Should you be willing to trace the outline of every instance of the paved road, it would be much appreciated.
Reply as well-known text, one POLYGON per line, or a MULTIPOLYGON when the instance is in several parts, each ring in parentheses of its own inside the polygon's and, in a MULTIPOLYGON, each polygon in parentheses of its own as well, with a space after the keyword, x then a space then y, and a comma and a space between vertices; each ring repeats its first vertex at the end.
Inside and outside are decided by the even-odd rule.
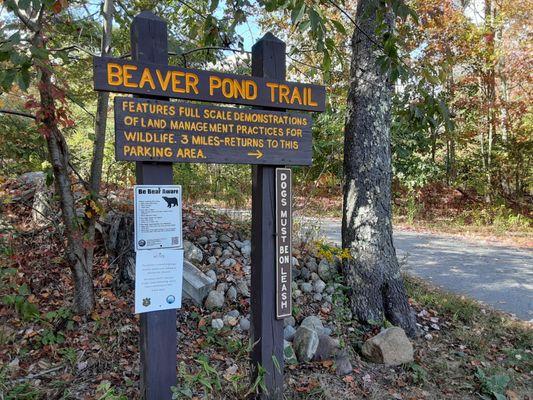
MULTIPOLYGON (((455 236, 404 231, 396 231, 393 236, 399 259, 406 259, 403 270, 430 281, 434 284, 455 293, 464 294, 490 305, 497 309, 509 312, 524 320, 533 320, 533 251, 501 246, 479 242, 474 243, 455 236)), ((340 243, 340 223, 332 220, 322 220, 318 222, 307 219, 302 222, 304 230, 308 229, 335 243, 340 243)))

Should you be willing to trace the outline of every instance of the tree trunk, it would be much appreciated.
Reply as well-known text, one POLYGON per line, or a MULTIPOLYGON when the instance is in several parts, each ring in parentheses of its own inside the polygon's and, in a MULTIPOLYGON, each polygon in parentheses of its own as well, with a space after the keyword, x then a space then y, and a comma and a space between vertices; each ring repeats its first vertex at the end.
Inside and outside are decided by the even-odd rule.
MULTIPOLYGON (((349 249, 351 257, 344 262, 343 270, 347 283, 352 288, 351 305, 353 313, 360 321, 381 323, 385 318, 395 325, 402 327, 410 336, 416 335, 417 331, 414 315, 409 305, 392 239, 391 206, 391 140, 390 136, 392 85, 388 73, 383 73, 376 60, 383 53, 372 42, 379 42, 374 33, 377 25, 375 13, 365 14, 365 8, 371 4, 371 0, 360 0, 357 7, 356 18, 360 28, 355 30, 352 40, 351 80, 348 97, 348 111, 345 129, 344 158, 344 193, 342 239, 343 248, 349 249)), ((392 29, 393 18, 389 15, 388 21, 392 29)))
MULTIPOLYGON (((89 199, 97 203, 101 185, 103 161, 106 136, 106 131, 108 111, 109 92, 98 92, 95 122, 95 136, 89 183, 89 199)), ((103 33, 101 45, 101 56, 103 57, 111 55, 112 24, 114 15, 114 7, 113 0, 104 0, 103 13, 104 18, 103 27, 103 33)), ((85 264, 92 268, 94 258, 95 238, 95 228, 99 213, 92 209, 87 225, 87 231, 86 236, 88 244, 85 251, 85 264)), ((87 208, 91 209, 92 205, 88 203, 87 208)))
MULTIPOLYGON (((59 197, 67 244, 65 256, 73 275, 75 289, 74 294, 74 311, 80 314, 87 314, 93 309, 94 303, 93 285, 90 267, 85 262, 82 232, 78 224, 73 193, 69 176, 69 153, 67 144, 58 126, 57 111, 55 105, 54 93, 55 89, 51 81, 51 68, 49 64, 44 63, 36 66, 40 73, 39 91, 40 97, 40 108, 38 120, 46 140, 51 164, 53 169, 55 189, 59 197)), ((34 46, 43 47, 42 33, 37 33, 34 39, 34 46)))

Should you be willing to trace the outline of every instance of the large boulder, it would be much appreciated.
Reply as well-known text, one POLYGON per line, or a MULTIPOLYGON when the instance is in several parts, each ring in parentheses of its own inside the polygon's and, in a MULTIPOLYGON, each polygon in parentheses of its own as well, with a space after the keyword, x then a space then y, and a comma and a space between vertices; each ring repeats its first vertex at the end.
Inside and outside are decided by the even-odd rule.
POLYGON ((307 362, 312 360, 314 356, 318 346, 319 342, 319 338, 318 333, 314 330, 304 326, 300 326, 297 330, 293 342, 293 346, 295 353, 297 357, 300 362, 307 362))
POLYGON ((332 359, 337 353, 339 349, 340 345, 339 341, 327 335, 323 334, 319 334, 319 343, 316 351, 313 357, 313 361, 322 361, 332 359))
POLYGON ((308 328, 314 331, 318 334, 320 334, 324 333, 324 329, 325 329, 322 322, 319 317, 315 316, 308 316, 302 321, 301 326, 304 327, 308 328))
POLYGON ((402 328, 396 327, 392 327, 382 331, 377 335, 367 340, 363 345, 362 350, 362 354, 370 361, 387 365, 398 365, 414 361, 413 360, 413 347, 402 328))
POLYGON ((219 309, 223 307, 224 303, 224 293, 216 290, 212 290, 208 295, 206 300, 205 301, 205 306, 208 310, 219 309))

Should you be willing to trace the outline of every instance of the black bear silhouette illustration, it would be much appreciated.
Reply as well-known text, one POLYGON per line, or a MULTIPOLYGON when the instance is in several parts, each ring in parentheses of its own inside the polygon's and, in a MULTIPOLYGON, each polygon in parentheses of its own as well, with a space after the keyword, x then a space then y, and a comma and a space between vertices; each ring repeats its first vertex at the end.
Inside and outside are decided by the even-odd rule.
POLYGON ((176 197, 168 197, 162 196, 162 198, 166 201, 168 209, 169 208, 171 208, 173 206, 178 206, 178 201, 176 197))

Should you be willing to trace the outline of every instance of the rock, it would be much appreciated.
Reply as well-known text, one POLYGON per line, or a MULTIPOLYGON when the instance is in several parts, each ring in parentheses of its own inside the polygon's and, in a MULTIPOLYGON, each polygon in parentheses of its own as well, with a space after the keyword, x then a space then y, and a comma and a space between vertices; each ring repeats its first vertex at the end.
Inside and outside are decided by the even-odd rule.
POLYGON ((221 234, 218 239, 221 243, 227 243, 231 241, 231 238, 226 234, 221 234))
POLYGON ((302 295, 302 291, 298 289, 297 289, 293 291, 292 295, 293 299, 295 299, 301 296, 302 295))
POLYGON ((317 282, 315 281, 320 280, 320 278, 318 274, 314 272, 311 272, 310 275, 310 280, 313 282, 317 282))
POLYGON ((326 360, 331 359, 335 356, 338 351, 340 344, 338 340, 334 339, 327 335, 323 334, 319 334, 319 343, 316 351, 313 358, 313 361, 322 361, 326 360))
POLYGON ((296 324, 295 318, 292 315, 287 317, 283 319, 284 325, 284 327, 289 326, 289 325, 294 327, 296 324))
POLYGON ((326 259, 322 259, 319 264, 318 267, 318 274, 322 280, 326 282, 331 280, 334 276, 335 275, 335 271, 333 270, 333 266, 330 265, 326 259))
POLYGON ((335 291, 335 286, 333 285, 328 285, 325 290, 329 295, 332 295, 335 291))
POLYGON ((299 269, 293 267, 292 270, 292 278, 294 282, 299 276, 300 278, 301 273, 299 269))
POLYGON ((226 315, 234 317, 239 317, 240 315, 239 311, 235 309, 234 310, 230 310, 226 315))
POLYGON ((344 352, 340 352, 335 358, 335 371, 337 375, 342 376, 350 374, 353 370, 353 368, 349 359, 348 355, 344 352))
POLYGON ((236 301, 237 297, 237 291, 235 287, 234 286, 230 286, 226 293, 226 297, 228 301, 232 302, 236 301))
POLYGON ((300 271, 300 275, 301 279, 305 280, 305 281, 309 280, 310 276, 310 272, 306 267, 302 267, 300 271))
POLYGON ((224 293, 220 291, 216 290, 211 290, 213 291, 210 291, 205 302, 205 307, 210 310, 221 308, 223 307, 224 303, 224 293))
POLYGON ((241 249, 243 246, 244 245, 243 242, 242 242, 238 240, 234 240, 233 242, 236 248, 241 249))
POLYGON ((183 270, 183 296, 189 298, 194 301, 197 305, 201 306, 208 293, 214 288, 216 281, 209 276, 205 274, 190 262, 184 259, 183 270))
POLYGON ((197 247, 192 243, 190 241, 184 240, 183 244, 184 248, 184 258, 194 264, 199 264, 202 262, 203 258, 203 254, 202 250, 197 247))
POLYGON ((317 272, 318 270, 318 266, 315 259, 314 258, 306 262, 305 266, 312 272, 317 272))
POLYGON ((212 265, 216 264, 217 260, 217 258, 213 256, 210 256, 207 260, 210 265, 212 265))
POLYGON ((213 329, 219 330, 223 328, 224 324, 223 320, 221 319, 214 319, 211 321, 211 325, 213 329))
POLYGON ((392 327, 382 331, 377 335, 369 339, 363 344, 362 353, 366 358, 373 362, 388 365, 397 365, 414 361, 413 360, 413 347, 402 328, 396 327, 392 327))
POLYGON ((204 245, 208 243, 209 241, 209 240, 206 236, 202 236, 197 239, 197 243, 201 245, 204 245))
POLYGON ((53 192, 47 186, 44 177, 42 180, 38 180, 35 189, 31 214, 33 223, 37 226, 41 227, 46 225, 50 223, 50 217, 52 213, 52 209, 51 204, 53 192))
POLYGON ((45 180, 45 173, 41 171, 37 171, 33 172, 28 172, 21 175, 16 179, 20 181, 26 185, 31 186, 35 186, 40 182, 45 180))
POLYGON ((313 300, 316 302, 318 302, 322 301, 323 295, 319 293, 315 293, 313 296, 313 300))
POLYGON ((296 331, 294 338, 293 343, 294 350, 298 360, 301 362, 306 362, 311 361, 317 349, 319 342, 319 338, 317 333, 315 330, 308 328, 304 326, 300 326, 296 331))
POLYGON ((209 237, 209 242, 212 243, 217 242, 217 236, 214 234, 210 234, 209 237))
POLYGON ((286 340, 284 340, 284 360, 286 365, 292 365, 297 364, 298 361, 295 354, 292 344, 286 340))
POLYGON ((217 276, 216 271, 212 270, 208 270, 206 273, 206 277, 207 275, 216 285, 217 280, 217 276))
POLYGON ((313 288, 316 293, 322 293, 326 287, 326 286, 325 282, 320 279, 317 279, 313 284, 313 288))
POLYGON ((230 258, 232 254, 232 251, 228 249, 224 249, 222 253, 222 257, 230 258))
POLYGON ((312 284, 308 282, 303 282, 300 284, 300 288, 303 293, 311 293, 313 288, 312 284))
POLYGON ((318 317, 314 316, 307 316, 302 322, 300 326, 308 328, 314 331, 318 334, 322 334, 324 330, 324 327, 322 322, 318 317))
POLYGON ((232 327, 236 326, 239 322, 239 319, 236 317, 226 314, 223 318, 223 320, 224 324, 232 327))
POLYGON ((248 285, 246 281, 247 280, 242 279, 244 280, 239 280, 236 284, 236 289, 238 294, 240 294, 244 297, 250 297, 250 293, 248 285))
POLYGON ((222 266, 228 268, 232 267, 236 264, 236 260, 232 258, 229 258, 223 261, 222 266))
POLYGON ((301 266, 300 265, 298 259, 296 257, 292 257, 291 260, 291 262, 292 266, 297 267, 301 266))
POLYGON ((251 245, 249 244, 245 244, 241 247, 240 251, 243 256, 247 258, 249 258, 251 253, 251 245))
POLYGON ((296 331, 296 330, 293 326, 289 325, 285 327, 283 332, 284 336, 284 339, 288 341, 292 341, 295 335, 296 331))
POLYGON ((248 331, 250 328, 250 321, 248 318, 244 318, 244 317, 240 319, 239 324, 240 329, 244 331, 248 331))
POLYGON ((217 246, 217 248, 216 246, 213 252, 213 255, 216 257, 221 257, 222 255, 222 248, 217 246))
POLYGON ((224 294, 227 290, 228 288, 228 284, 226 282, 222 282, 218 284, 216 288, 216 291, 220 292, 224 294))

